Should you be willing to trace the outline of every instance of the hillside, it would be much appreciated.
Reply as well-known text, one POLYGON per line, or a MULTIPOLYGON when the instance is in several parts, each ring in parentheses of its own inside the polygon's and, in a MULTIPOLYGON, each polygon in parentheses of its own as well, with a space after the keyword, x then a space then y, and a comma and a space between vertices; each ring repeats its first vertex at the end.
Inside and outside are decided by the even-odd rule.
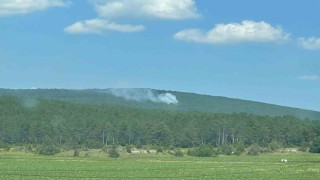
POLYGON ((55 89, 26 89, 22 90, 0 89, 0 95, 5 95, 19 97, 21 98, 26 106, 32 106, 38 99, 51 99, 82 104, 109 105, 116 105, 125 106, 133 108, 169 110, 190 111, 225 113, 229 114, 234 113, 247 113, 257 115, 277 116, 290 115, 303 119, 307 118, 315 120, 320 120, 320 112, 295 108, 281 106, 251 101, 216 96, 202 95, 191 93, 145 89, 99 89, 77 90, 55 89), (175 96, 178 103, 163 103, 173 97, 164 97, 164 101, 158 100, 158 97, 167 95, 167 94, 175 96))
POLYGON ((278 142, 282 145, 287 146, 301 146, 305 147, 313 141, 314 137, 320 134, 320 121, 303 120, 290 116, 272 117, 252 115, 243 113, 226 114, 220 113, 196 112, 192 112, 165 110, 157 110, 130 108, 121 106, 105 105, 79 104, 61 101, 51 100, 25 101, 22 103, 18 97, 0 96, 0 148, 4 148, 13 145, 23 144, 42 145, 54 145, 58 147, 72 148, 76 146, 90 148, 101 148, 107 144, 132 145, 139 146, 143 145, 150 146, 171 147, 169 146, 188 148, 204 145, 205 144, 216 147, 227 144, 235 146, 243 144, 248 147, 256 143, 262 146, 267 147, 269 143, 278 142))

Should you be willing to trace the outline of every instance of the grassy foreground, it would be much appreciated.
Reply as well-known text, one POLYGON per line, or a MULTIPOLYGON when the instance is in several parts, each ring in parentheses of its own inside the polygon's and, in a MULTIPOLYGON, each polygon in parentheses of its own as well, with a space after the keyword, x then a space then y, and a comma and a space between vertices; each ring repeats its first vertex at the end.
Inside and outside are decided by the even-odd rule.
POLYGON ((320 179, 320 155, 305 153, 285 153, 265 154, 257 156, 249 156, 245 155, 239 156, 222 156, 209 158, 183 157, 175 157, 168 155, 139 155, 137 156, 123 155, 119 158, 115 159, 110 158, 103 154, 86 157, 71 157, 66 154, 62 154, 55 156, 42 156, 26 153, 8 152, 10 153, 0 153, 0 179, 220 179, 264 179, 268 180, 273 179, 289 180, 298 179, 304 179, 309 180, 316 179, 320 179), (288 163, 282 163, 279 161, 284 158, 288 159, 288 163))

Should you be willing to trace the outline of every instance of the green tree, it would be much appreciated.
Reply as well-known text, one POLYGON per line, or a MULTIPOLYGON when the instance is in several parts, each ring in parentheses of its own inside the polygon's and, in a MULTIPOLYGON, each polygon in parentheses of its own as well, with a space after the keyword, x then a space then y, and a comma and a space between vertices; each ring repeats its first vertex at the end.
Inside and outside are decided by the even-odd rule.
POLYGON ((117 150, 117 148, 114 144, 108 152, 109 156, 109 157, 116 158, 120 157, 120 155, 117 150))
POLYGON ((320 153, 320 137, 316 138, 315 138, 312 143, 310 147, 309 152, 314 153, 320 153))

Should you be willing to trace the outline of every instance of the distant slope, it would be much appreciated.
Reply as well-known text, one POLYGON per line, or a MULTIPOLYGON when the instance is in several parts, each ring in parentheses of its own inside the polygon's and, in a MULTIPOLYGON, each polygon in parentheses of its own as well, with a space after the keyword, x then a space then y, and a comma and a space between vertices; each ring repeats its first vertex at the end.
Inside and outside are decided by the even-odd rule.
POLYGON ((126 106, 130 107, 148 109, 161 109, 168 110, 191 111, 211 112, 228 113, 239 113, 243 112, 258 115, 277 116, 290 115, 304 119, 306 118, 316 120, 320 120, 320 112, 295 108, 281 106, 257 102, 237 99, 222 97, 180 92, 159 90, 139 89, 132 89, 135 91, 143 93, 146 91, 152 91, 154 94, 158 94, 167 92, 176 96, 179 103, 177 104, 168 104, 148 101, 144 100, 139 101, 128 100, 112 95, 110 89, 99 89, 77 90, 53 89, 33 89, 35 90, 28 89, 22 90, 0 89, 0 95, 3 95, 19 97, 27 104, 37 99, 51 99, 83 104, 105 104, 126 106))

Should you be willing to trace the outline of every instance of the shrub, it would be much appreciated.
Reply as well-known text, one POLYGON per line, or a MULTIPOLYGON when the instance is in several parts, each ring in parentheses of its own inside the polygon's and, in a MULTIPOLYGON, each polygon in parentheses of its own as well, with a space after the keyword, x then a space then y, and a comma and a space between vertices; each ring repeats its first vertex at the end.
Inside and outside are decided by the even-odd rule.
POLYGON ((5 148, 10 147, 10 145, 1 141, 0 142, 0 148, 4 148, 5 150, 5 148))
POLYGON ((175 151, 174 155, 178 157, 183 157, 184 155, 184 153, 179 149, 175 150, 175 151))
POLYGON ((193 149, 188 149, 187 154, 189 156, 195 156, 195 150, 193 149))
POLYGON ((79 149, 75 148, 74 151, 73 155, 74 157, 78 157, 80 154, 80 153, 79 149))
POLYGON ((319 138, 315 138, 312 143, 310 147, 309 152, 314 153, 320 153, 320 136, 319 138))
POLYGON ((213 155, 213 151, 211 147, 209 146, 201 146, 201 147, 193 149, 189 149, 187 152, 187 155, 190 156, 205 157, 212 157, 213 155))
POLYGON ((54 155, 60 152, 60 151, 57 147, 52 145, 47 145, 49 146, 44 146, 40 147, 39 152, 39 154, 46 155, 54 155))
POLYGON ((131 146, 130 145, 126 145, 126 151, 127 153, 131 153, 131 146))
POLYGON ((309 144, 304 141, 302 143, 301 141, 298 151, 307 152, 309 148, 310 144, 309 144))
POLYGON ((162 147, 157 147, 156 151, 158 152, 156 153, 163 153, 163 151, 164 151, 162 147))
POLYGON ((116 146, 112 146, 112 148, 108 151, 109 157, 116 158, 120 157, 120 155, 116 149, 116 146))
POLYGON ((245 152, 245 145, 241 143, 242 144, 238 144, 235 148, 235 150, 234 154, 236 155, 240 155, 245 152))
POLYGON ((141 143, 138 143, 136 146, 137 149, 142 149, 143 147, 141 143))
POLYGON ((268 144, 269 149, 272 151, 276 151, 282 148, 282 144, 276 141, 272 141, 272 142, 268 144))
POLYGON ((261 153, 262 149, 259 145, 255 144, 253 145, 251 145, 248 150, 247 154, 250 155, 259 155, 261 153))
POLYGON ((32 152, 33 150, 32 145, 28 145, 25 147, 25 151, 28 152, 32 152))
POLYGON ((10 148, 12 147, 8 146, 4 148, 4 151, 8 152, 12 149, 10 148))
POLYGON ((231 154, 235 151, 233 151, 233 147, 230 145, 224 144, 226 145, 223 145, 219 147, 219 151, 221 154, 228 155, 233 155, 231 154))

